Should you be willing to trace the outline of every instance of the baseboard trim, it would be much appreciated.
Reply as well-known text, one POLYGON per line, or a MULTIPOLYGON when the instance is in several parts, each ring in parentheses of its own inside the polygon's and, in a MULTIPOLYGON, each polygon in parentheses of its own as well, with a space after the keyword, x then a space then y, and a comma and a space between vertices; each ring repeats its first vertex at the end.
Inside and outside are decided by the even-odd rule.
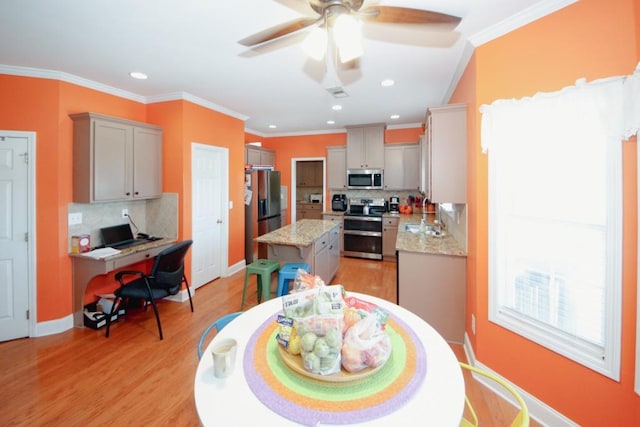
POLYGON ((32 337, 40 337, 57 334, 70 330, 74 327, 73 318, 75 317, 71 314, 62 318, 49 321, 39 322, 36 323, 32 337))
MULTIPOLYGON (((576 427, 579 425, 570 419, 508 380, 479 361, 476 357, 468 335, 465 332, 464 343, 464 348, 465 354, 470 365, 474 366, 487 371, 499 377, 514 387, 521 395, 527 405, 531 418, 544 426, 565 427, 576 427)), ((503 389, 484 377, 474 376, 475 379, 515 406, 515 402, 510 394, 503 389)))

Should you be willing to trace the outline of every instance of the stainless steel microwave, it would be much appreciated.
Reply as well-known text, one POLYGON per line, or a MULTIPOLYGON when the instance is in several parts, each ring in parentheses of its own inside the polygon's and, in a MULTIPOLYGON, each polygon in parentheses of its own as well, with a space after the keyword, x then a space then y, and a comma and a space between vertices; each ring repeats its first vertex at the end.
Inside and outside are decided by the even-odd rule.
POLYGON ((377 169, 367 170, 363 169, 347 169, 347 188, 352 189, 383 189, 383 169, 377 169))

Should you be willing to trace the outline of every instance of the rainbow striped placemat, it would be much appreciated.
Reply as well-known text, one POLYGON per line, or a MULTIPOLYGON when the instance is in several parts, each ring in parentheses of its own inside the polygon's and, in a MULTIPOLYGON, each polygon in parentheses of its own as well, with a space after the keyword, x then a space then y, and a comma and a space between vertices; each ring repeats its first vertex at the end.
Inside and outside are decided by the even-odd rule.
POLYGON ((254 333, 249 341, 244 354, 244 369, 246 378, 250 388, 259 400, 273 411, 288 419, 304 425, 315 425, 319 423, 336 424, 348 424, 364 422, 381 417, 399 409, 413 394, 425 378, 427 361, 424 347, 413 331, 399 319, 390 314, 386 328, 392 342, 392 353, 385 365, 372 375, 352 382, 327 382, 307 377, 294 372, 281 360, 276 339, 277 330, 276 317, 268 319, 254 333))

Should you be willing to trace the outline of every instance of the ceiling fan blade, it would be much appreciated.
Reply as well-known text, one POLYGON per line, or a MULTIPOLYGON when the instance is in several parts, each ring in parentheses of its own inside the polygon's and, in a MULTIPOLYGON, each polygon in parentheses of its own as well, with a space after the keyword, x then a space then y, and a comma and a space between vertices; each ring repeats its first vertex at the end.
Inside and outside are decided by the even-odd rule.
POLYGON ((316 14, 311 7, 308 0, 275 0, 276 2, 281 4, 286 7, 295 11, 296 11, 302 15, 309 16, 315 16, 316 14))
POLYGON ((452 24, 458 24, 462 18, 455 16, 441 13, 418 9, 390 6, 372 6, 356 14, 364 20, 370 20, 377 23, 392 23, 415 24, 439 24, 443 23, 452 24))
POLYGON ((253 46, 288 35, 305 28, 319 21, 317 18, 301 18, 276 26, 275 26, 257 33, 238 41, 239 44, 246 46, 253 46))

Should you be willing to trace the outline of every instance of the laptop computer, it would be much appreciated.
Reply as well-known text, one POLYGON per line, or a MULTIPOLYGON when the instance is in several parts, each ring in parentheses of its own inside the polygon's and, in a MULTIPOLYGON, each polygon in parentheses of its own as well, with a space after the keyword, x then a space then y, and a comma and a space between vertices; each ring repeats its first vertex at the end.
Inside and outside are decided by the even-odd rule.
POLYGON ((143 244, 149 241, 145 239, 134 239, 130 224, 126 223, 118 225, 101 228, 100 231, 103 243, 105 247, 110 247, 116 249, 122 249, 143 244))

